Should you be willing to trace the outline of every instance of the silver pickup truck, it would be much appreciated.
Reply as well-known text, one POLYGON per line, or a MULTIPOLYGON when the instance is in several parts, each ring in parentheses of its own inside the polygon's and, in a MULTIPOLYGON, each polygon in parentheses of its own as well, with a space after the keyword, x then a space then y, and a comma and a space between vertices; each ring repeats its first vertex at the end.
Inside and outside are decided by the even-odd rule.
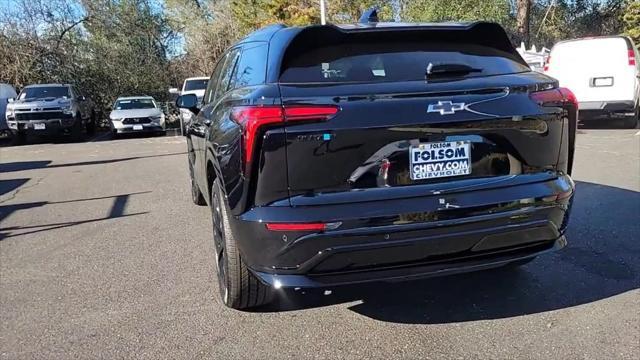
POLYGON ((75 140, 82 140, 86 134, 94 133, 96 122, 96 112, 93 103, 80 93, 74 86, 67 84, 42 84, 25 86, 16 99, 10 99, 5 114, 8 127, 18 141, 23 141, 28 134, 48 136, 57 135, 65 135, 70 136, 75 140))

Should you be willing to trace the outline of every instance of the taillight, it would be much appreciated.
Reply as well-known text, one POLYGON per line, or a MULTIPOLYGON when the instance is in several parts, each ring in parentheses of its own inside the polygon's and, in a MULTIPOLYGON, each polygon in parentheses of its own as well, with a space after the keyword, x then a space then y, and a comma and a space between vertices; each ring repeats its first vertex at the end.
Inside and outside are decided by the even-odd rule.
POLYGON ((245 164, 249 163, 251 160, 258 132, 260 128, 266 125, 280 123, 284 122, 283 115, 283 111, 281 106, 258 106, 254 107, 237 107, 233 108, 231 118, 243 128, 243 159, 245 164))
POLYGON ((632 49, 628 49, 628 64, 631 66, 635 66, 636 64, 635 51, 632 49))
POLYGON ((562 106, 568 103, 571 104, 577 108, 578 102, 576 96, 567 88, 559 88, 555 89, 534 92, 530 93, 530 98, 541 106, 562 106))
POLYGON ((319 120, 323 121, 327 120, 338 112, 339 108, 336 106, 298 106, 286 105, 284 108, 284 113, 287 121, 319 120))
POLYGON ((545 62, 544 67, 544 72, 547 72, 549 69, 550 62, 551 60, 551 56, 548 56, 545 62))
POLYGON ((558 89, 563 96, 566 102, 568 102, 572 104, 576 107, 578 107, 578 101, 575 95, 571 90, 567 88, 562 87, 558 89))
POLYGON ((338 228, 342 223, 338 222, 324 223, 319 222, 315 223, 266 223, 266 228, 271 231, 318 231, 333 230, 338 228))
POLYGON ((283 124, 287 121, 324 121, 329 119, 339 111, 339 107, 331 105, 288 105, 282 106, 279 105, 275 106, 249 106, 233 107, 230 118, 243 128, 243 160, 245 165, 251 162, 255 146, 258 139, 259 133, 263 127, 275 124, 283 124))

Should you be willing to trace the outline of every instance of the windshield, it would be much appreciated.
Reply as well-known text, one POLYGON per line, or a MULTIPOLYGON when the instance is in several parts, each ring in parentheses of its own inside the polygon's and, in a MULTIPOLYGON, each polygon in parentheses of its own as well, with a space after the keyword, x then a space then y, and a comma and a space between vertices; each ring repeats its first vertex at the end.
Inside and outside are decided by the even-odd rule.
POLYGON ((184 91, 203 90, 207 88, 208 80, 209 79, 200 79, 198 80, 187 80, 184 86, 183 92, 184 91))
POLYGON ((147 109, 157 107, 153 99, 144 98, 146 99, 129 99, 117 100, 114 106, 114 110, 121 110, 142 109, 147 109))
POLYGON ((47 86, 45 87, 28 87, 24 89, 20 94, 18 99, 20 100, 33 98, 37 99, 42 98, 55 98, 70 97, 69 88, 65 86, 47 86))

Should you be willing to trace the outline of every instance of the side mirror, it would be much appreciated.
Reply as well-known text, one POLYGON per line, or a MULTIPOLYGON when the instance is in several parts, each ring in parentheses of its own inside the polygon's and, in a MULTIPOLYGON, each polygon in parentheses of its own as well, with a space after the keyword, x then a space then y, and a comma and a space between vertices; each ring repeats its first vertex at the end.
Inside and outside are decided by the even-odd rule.
POLYGON ((169 90, 168 90, 170 94, 180 94, 180 90, 177 88, 169 88, 169 90))
POLYGON ((82 96, 78 96, 78 101, 82 102, 85 101, 86 101, 86 97, 81 95, 82 96))
POLYGON ((185 94, 187 95, 182 95, 177 98, 176 101, 176 106, 181 109, 186 109, 190 111, 195 114, 199 114, 198 101, 197 96, 194 94, 185 94))
POLYGON ((9 103, 13 103, 15 100, 15 98, 8 98, 7 101, 9 103))

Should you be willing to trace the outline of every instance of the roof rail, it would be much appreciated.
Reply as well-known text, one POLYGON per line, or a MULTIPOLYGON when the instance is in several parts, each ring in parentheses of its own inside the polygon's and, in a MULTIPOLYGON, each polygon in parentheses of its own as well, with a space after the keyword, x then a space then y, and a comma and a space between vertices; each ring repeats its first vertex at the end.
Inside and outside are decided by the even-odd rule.
POLYGON ((364 11, 359 20, 359 23, 363 24, 378 23, 378 10, 377 6, 374 6, 364 11))

